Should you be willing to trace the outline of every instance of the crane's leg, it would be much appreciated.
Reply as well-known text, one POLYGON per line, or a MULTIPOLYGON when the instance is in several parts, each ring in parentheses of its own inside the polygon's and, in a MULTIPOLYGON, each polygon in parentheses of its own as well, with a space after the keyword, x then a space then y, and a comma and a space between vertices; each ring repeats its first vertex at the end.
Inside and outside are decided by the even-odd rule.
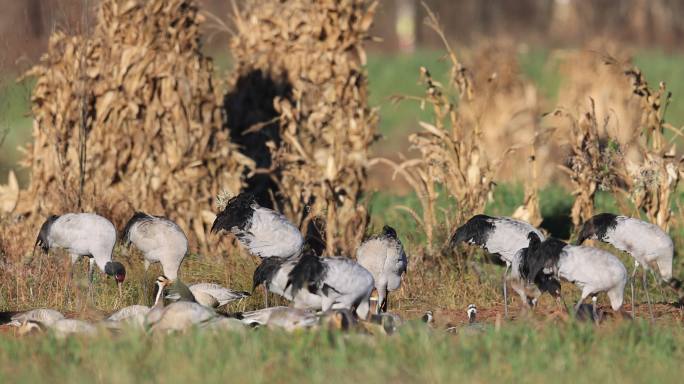
POLYGON ((147 304, 148 300, 147 277, 147 272, 150 266, 150 262, 145 259, 144 262, 144 269, 142 281, 143 295, 143 304, 147 304))
POLYGON ((649 310, 650 317, 652 322, 654 322, 654 318, 653 311, 651 303, 650 296, 648 289, 648 284, 647 275, 648 271, 644 268, 643 267, 642 279, 643 287, 646 292, 647 301, 649 310))
POLYGON ((380 314, 387 311, 388 302, 387 304, 388 293, 387 286, 386 284, 382 286, 377 291, 378 295, 376 309, 376 314, 380 314))
POLYGON ((503 285, 504 305, 504 312, 505 310, 504 318, 508 318, 507 296, 507 280, 508 274, 510 267, 510 263, 506 263, 506 268, 503 275, 503 285))
POLYGON ((596 325, 598 326, 599 324, 599 318, 597 310, 597 297, 596 295, 592 295, 592 316, 596 325))
POLYGON ((634 281, 635 277, 639 264, 635 259, 635 261, 634 268, 630 278, 631 298, 631 305, 632 319, 635 319, 635 294, 634 281))
POLYGON ((93 285, 94 273, 95 261, 93 257, 92 257, 87 260, 89 260, 88 279, 88 296, 91 303, 91 304, 94 303, 93 296, 93 285))
POLYGON ((382 303, 381 308, 382 312, 385 313, 388 311, 389 303, 389 293, 387 293, 382 303))
POLYGON ((575 315, 576 315, 581 305, 584 301, 592 292, 588 290, 586 288, 582 290, 581 296, 575 307, 575 315))
POLYGON ((660 281, 659 278, 654 269, 650 269, 651 274, 653 277, 655 286, 658 288, 660 294, 661 302, 667 303, 667 298, 660 281))

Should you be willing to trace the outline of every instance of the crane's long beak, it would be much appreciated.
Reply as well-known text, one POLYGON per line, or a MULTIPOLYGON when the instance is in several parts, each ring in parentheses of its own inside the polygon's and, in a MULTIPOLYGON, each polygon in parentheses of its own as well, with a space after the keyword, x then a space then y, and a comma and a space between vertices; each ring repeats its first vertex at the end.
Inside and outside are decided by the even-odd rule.
POLYGON ((117 284, 119 296, 119 299, 121 299, 123 295, 122 286, 123 282, 121 282, 117 280, 117 284))

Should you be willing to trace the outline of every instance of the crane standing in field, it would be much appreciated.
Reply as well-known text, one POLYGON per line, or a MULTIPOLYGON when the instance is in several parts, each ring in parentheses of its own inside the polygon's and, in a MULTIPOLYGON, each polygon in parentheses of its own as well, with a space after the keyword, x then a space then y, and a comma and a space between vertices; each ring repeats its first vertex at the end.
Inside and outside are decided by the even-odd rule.
POLYGON ((625 267, 616 256, 606 251, 591 247, 570 245, 553 237, 542 241, 536 233, 530 231, 528 250, 521 269, 523 271, 528 282, 534 282, 540 274, 552 274, 573 283, 582 289, 581 297, 575 308, 576 312, 587 297, 591 296, 594 301, 597 294, 603 292, 607 294, 613 310, 617 311, 622 307, 627 274, 625 267))
POLYGON ((154 216, 141 212, 136 212, 124 227, 122 239, 126 245, 134 244, 143 253, 144 263, 143 289, 145 298, 147 295, 146 277, 148 268, 152 263, 159 262, 162 268, 163 274, 172 281, 177 279, 180 267, 188 249, 188 240, 182 229, 174 222, 164 217, 154 216))
POLYGON ((288 287, 289 274, 299 261, 299 257, 295 257, 287 259, 276 257, 264 258, 261 263, 254 272, 253 277, 253 291, 258 286, 263 284, 268 292, 272 292, 293 302, 295 308, 320 310, 322 307, 322 297, 306 289, 302 289, 297 291, 296 295, 293 295, 291 284, 288 287))
MULTIPOLYGON (((535 227, 526 222, 506 217, 493 217, 485 215, 475 215, 463 225, 457 229, 451 239, 451 246, 455 246, 462 242, 481 247, 491 254, 499 257, 506 267, 503 277, 503 287, 505 316, 508 317, 507 296, 507 284, 508 274, 516 254, 520 250, 527 247, 529 242, 527 235, 531 232, 535 233, 540 239, 544 239, 544 235, 535 227)), ((522 298, 524 303, 529 303, 523 284, 514 284, 513 288, 522 298)), ((538 297, 542 294, 535 289, 534 296, 538 297)))
POLYGON ((124 267, 120 262, 112 261, 112 254, 116 239, 116 230, 114 226, 108 219, 93 213, 70 213, 59 216, 50 216, 42 225, 35 246, 39 246, 45 253, 54 248, 64 248, 71 256, 72 267, 81 256, 89 257, 89 270, 88 274, 89 294, 92 298, 92 284, 95 265, 107 275, 115 278, 119 292, 119 297, 122 297, 122 284, 125 279, 126 272, 124 267))
MULTIPOLYGON (((304 243, 304 239, 298 228, 284 216, 278 212, 259 206, 252 194, 243 192, 229 200, 223 210, 217 216, 212 226, 211 233, 217 233, 224 230, 234 234, 239 242, 253 255, 261 259, 276 258, 288 259, 300 256, 304 243)), ((265 294, 265 303, 268 308, 268 284, 264 284, 265 294)))
POLYGON ((383 231, 380 235, 372 236, 361 244, 357 250, 356 257, 358 263, 369 271, 373 276, 378 296, 376 308, 376 313, 386 312, 388 305, 388 292, 396 290, 401 286, 402 275, 406 272, 408 262, 407 257, 402 244, 393 228, 385 225, 383 231))
POLYGON ((668 234, 656 225, 638 219, 606 213, 602 213, 594 216, 583 225, 576 243, 581 244, 589 238, 610 244, 616 248, 629 254, 634 258, 634 268, 630 279, 632 307, 632 316, 634 316, 634 279, 639 265, 643 268, 642 280, 651 317, 653 319, 650 297, 648 290, 647 271, 653 272, 653 268, 657 266, 662 281, 677 291, 681 289, 681 281, 672 277, 672 264, 674 249, 672 240, 668 234))
POLYGON ((299 229, 284 216, 276 211, 259 206, 252 194, 242 193, 229 200, 225 208, 217 216, 212 226, 211 232, 215 233, 225 230, 235 235, 240 243, 253 255, 262 258, 274 257, 287 258, 298 255, 301 251, 304 244, 304 239, 299 229))
POLYGON ((291 287, 293 296, 296 297, 299 291, 305 289, 321 297, 321 305, 323 312, 332 309, 344 309, 355 310, 359 318, 364 319, 368 317, 370 309, 370 296, 374 286, 374 279, 370 272, 354 261, 345 257, 328 257, 322 258, 316 255, 310 250, 305 250, 297 263, 289 273, 286 289, 291 287))

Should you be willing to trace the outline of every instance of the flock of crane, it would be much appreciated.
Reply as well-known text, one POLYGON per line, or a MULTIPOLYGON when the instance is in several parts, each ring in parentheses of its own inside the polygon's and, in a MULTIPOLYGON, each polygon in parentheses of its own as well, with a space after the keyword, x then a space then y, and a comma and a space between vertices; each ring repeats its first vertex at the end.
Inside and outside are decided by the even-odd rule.
MULTIPOLYGON (((230 231, 249 253, 262 260, 254 272, 252 292, 260 285, 266 289, 266 308, 254 311, 228 314, 219 313, 216 309, 251 294, 210 283, 200 283, 187 286, 179 278, 179 270, 188 250, 188 241, 182 229, 169 219, 138 212, 126 224, 120 239, 125 245, 132 244, 142 252, 144 259, 143 293, 147 297, 145 280, 150 264, 160 262, 163 273, 156 280, 153 306, 134 305, 123 308, 97 323, 65 318, 63 314, 53 309, 46 308, 0 313, 0 323, 20 327, 23 332, 48 329, 62 335, 74 333, 96 333, 100 328, 119 329, 129 326, 141 327, 150 331, 175 331, 195 327, 215 329, 239 329, 257 325, 283 328, 287 330, 317 327, 322 324, 343 328, 370 321, 379 323, 387 332, 403 322, 399 317, 388 312, 389 292, 399 289, 408 264, 407 256, 395 230, 386 225, 382 232, 365 240, 357 250, 355 260, 347 257, 321 257, 308 247, 299 229, 282 214, 259 205, 251 194, 241 193, 228 201, 213 223, 212 232, 230 231), (268 291, 291 301, 291 306, 268 306, 268 291)), ((505 264, 503 286, 505 315, 508 316, 508 283, 519 294, 525 307, 535 308, 541 293, 547 292, 565 307, 560 284, 561 279, 573 283, 581 289, 581 296, 574 313, 581 311, 584 301, 591 296, 593 301, 589 315, 598 322, 596 299, 599 293, 606 293, 613 311, 621 311, 627 278, 626 267, 609 251, 581 245, 588 238, 608 243, 634 257, 634 270, 631 275, 632 311, 634 316, 634 280, 638 266, 643 268, 643 282, 651 315, 651 302, 647 287, 647 272, 657 268, 661 280, 676 290, 681 290, 681 282, 672 277, 673 242, 658 226, 633 218, 605 213, 594 216, 583 225, 576 246, 550 237, 528 223, 510 218, 476 215, 456 230, 451 239, 452 247, 462 243, 480 246, 505 264)), ((89 259, 88 289, 90 298, 95 267, 116 280, 121 298, 126 272, 124 265, 111 259, 117 239, 116 228, 107 218, 91 213, 70 213, 48 218, 40 229, 36 244, 45 252, 59 248, 66 250, 74 265, 82 256, 89 259)), ((466 309, 470 323, 474 324, 477 308, 472 304, 466 309)), ((432 324, 433 313, 428 311, 422 320, 432 324)))

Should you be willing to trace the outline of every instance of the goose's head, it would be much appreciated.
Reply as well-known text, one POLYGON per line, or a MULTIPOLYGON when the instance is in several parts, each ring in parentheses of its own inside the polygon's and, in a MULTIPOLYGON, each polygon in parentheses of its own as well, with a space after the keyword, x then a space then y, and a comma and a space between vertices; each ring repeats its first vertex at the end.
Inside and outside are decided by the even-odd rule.
POLYGON ((475 304, 470 304, 467 308, 467 313, 469 321, 471 324, 476 322, 477 308, 475 304))
POLYGON ((156 283, 156 295, 154 305, 158 305, 157 304, 160 300, 163 294, 165 288, 171 284, 171 280, 166 277, 167 276, 161 275, 156 279, 155 285, 156 283))

